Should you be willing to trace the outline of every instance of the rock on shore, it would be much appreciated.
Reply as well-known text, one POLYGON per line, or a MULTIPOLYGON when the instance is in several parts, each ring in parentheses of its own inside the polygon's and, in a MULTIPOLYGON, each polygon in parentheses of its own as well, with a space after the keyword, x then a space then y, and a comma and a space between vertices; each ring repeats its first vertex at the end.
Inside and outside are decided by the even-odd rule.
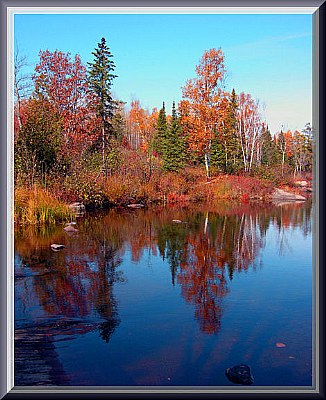
POLYGON ((290 192, 285 191, 281 189, 275 189, 271 196, 272 200, 279 201, 305 201, 306 199, 304 196, 290 192))
POLYGON ((81 203, 77 202, 70 204, 69 207, 76 215, 80 215, 84 213, 85 213, 85 205, 81 203))

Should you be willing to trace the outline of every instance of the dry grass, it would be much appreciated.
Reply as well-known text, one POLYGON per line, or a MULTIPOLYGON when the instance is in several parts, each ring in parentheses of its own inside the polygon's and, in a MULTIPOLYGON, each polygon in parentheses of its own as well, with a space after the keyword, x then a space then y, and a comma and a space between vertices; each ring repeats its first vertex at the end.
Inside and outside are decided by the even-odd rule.
POLYGON ((14 222, 21 225, 28 224, 47 224, 65 221, 73 217, 73 212, 69 209, 67 205, 61 202, 51 193, 39 187, 35 186, 31 191, 24 188, 15 188, 14 211, 14 222))

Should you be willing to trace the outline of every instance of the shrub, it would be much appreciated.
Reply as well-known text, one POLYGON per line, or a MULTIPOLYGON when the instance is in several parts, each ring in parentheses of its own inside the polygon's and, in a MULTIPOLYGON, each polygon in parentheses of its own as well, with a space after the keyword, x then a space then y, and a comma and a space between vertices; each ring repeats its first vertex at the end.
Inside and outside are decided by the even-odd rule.
POLYGON ((215 193, 215 198, 233 199, 237 199, 241 200, 245 202, 251 199, 258 199, 263 198, 267 195, 272 192, 273 188, 272 182, 265 180, 250 177, 238 176, 222 176, 214 183, 215 193))

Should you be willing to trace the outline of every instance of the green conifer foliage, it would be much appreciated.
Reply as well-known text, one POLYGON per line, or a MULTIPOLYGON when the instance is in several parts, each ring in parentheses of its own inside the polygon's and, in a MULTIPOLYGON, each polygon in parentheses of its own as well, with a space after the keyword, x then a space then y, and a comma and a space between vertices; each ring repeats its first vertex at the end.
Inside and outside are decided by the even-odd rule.
POLYGON ((264 132, 263 132, 261 137, 262 147, 261 163, 264 165, 271 166, 278 163, 279 161, 278 150, 276 145, 272 137, 268 128, 268 126, 264 132))
POLYGON ((165 108, 165 104, 163 101, 163 105, 159 112, 154 138, 154 142, 153 147, 156 153, 161 156, 163 155, 166 144, 167 128, 168 130, 166 115, 165 108))
POLYGON ((169 124, 164 142, 162 148, 163 168, 169 171, 173 171, 177 172, 184 167, 185 163, 185 143, 184 139, 182 135, 182 131, 179 118, 177 114, 174 101, 173 103, 171 124, 169 124))
POLYGON ((106 173, 105 153, 112 134, 112 120, 115 108, 115 102, 111 95, 111 88, 113 80, 118 76, 113 74, 115 67, 110 50, 106 44, 105 38, 102 38, 98 46, 92 54, 94 55, 94 61, 87 64, 89 65, 88 76, 89 85, 93 93, 94 93, 97 105, 97 111, 102 123, 101 137, 102 147, 102 156, 103 168, 106 173))

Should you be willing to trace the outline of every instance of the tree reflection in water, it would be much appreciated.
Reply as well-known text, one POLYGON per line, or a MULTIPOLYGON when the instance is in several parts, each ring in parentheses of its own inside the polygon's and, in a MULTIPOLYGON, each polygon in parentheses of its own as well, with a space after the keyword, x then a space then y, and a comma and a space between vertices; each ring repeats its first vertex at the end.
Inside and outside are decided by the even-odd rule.
MULTIPOLYGON (((58 227, 54 232, 42 231, 36 231, 31 228, 16 233, 15 238, 16 253, 21 261, 15 263, 15 292, 16 310, 22 308, 23 312, 17 314, 15 322, 15 364, 20 384, 33 384, 33 380, 55 384, 57 373, 52 374, 54 360, 53 353, 53 342, 75 338, 78 335, 98 330, 100 336, 105 342, 109 341, 111 336, 120 322, 117 309, 117 304, 113 294, 113 287, 115 282, 123 282, 123 273, 116 271, 121 263, 121 258, 118 253, 119 246, 101 235, 77 235, 73 237, 69 237, 64 233, 62 227, 58 227), (29 363, 25 363, 30 353, 33 344, 33 354, 42 354, 42 363, 36 358, 32 370, 29 363), (54 242, 65 243, 66 247, 65 251, 53 253, 49 245, 54 242)), ((62 371, 60 375, 65 376, 62 371)))
POLYGON ((122 211, 113 210, 103 215, 98 214, 78 220, 78 233, 69 237, 63 230, 63 226, 39 229, 29 228, 15 230, 15 267, 16 333, 21 361, 26 355, 22 349, 23 343, 30 343, 36 335, 48 344, 57 340, 72 338, 97 329, 100 336, 105 342, 109 341, 120 322, 118 306, 114 294, 114 285, 126 281, 120 268, 126 250, 130 251, 132 260, 141 263, 145 250, 153 257, 160 256, 170 267, 172 285, 180 285, 183 298, 195 307, 195 316, 205 334, 219 333, 223 311, 223 298, 230 292, 229 284, 235 274, 256 267, 259 263, 261 250, 265 245, 266 233, 270 224, 279 226, 280 247, 288 230, 295 226, 301 226, 307 234, 311 231, 310 218, 311 208, 309 204, 287 206, 218 204, 213 207, 204 207, 170 208, 156 207, 149 210, 122 211), (51 243, 63 243, 66 247, 63 251, 54 253, 50 248, 51 243), (180 220, 181 224, 172 221, 180 220))

